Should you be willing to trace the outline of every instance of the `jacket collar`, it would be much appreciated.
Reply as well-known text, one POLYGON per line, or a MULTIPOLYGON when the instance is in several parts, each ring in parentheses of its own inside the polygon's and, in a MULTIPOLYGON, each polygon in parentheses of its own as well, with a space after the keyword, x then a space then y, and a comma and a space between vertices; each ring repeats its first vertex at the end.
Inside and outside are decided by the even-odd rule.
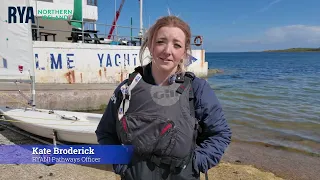
POLYGON ((155 85, 156 85, 155 81, 152 75, 151 66, 151 61, 150 63, 146 65, 143 71, 143 77, 144 81, 150 84, 155 85))

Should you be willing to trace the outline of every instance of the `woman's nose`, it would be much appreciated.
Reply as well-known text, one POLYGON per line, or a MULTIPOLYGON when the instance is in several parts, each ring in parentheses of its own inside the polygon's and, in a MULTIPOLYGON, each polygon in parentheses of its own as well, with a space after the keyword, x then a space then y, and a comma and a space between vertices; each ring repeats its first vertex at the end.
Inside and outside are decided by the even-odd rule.
POLYGON ((172 51, 172 46, 170 44, 166 44, 168 45, 166 46, 164 51, 167 55, 171 55, 172 51))

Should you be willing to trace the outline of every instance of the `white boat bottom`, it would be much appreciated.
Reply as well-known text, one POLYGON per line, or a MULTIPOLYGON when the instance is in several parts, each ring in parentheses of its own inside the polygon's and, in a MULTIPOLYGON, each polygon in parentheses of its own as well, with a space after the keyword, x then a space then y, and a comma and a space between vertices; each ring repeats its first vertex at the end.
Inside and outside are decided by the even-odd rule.
POLYGON ((36 135, 47 138, 52 138, 54 130, 56 132, 56 136, 58 141, 62 141, 85 144, 98 144, 96 135, 95 131, 101 119, 102 114, 90 113, 79 112, 65 111, 54 111, 50 110, 40 109, 33 110, 29 108, 25 109, 2 107, 0 107, 0 114, 4 116, 6 121, 23 130, 36 135))

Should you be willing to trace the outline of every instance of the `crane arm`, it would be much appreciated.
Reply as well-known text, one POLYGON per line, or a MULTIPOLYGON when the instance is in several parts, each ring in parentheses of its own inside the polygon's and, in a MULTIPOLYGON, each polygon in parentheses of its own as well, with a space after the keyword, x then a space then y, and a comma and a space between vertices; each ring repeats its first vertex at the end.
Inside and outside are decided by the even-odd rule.
POLYGON ((111 39, 111 37, 115 28, 115 26, 120 14, 125 1, 126 0, 122 0, 122 1, 118 10, 116 13, 116 15, 113 21, 112 26, 110 30, 108 35, 108 39, 111 39))

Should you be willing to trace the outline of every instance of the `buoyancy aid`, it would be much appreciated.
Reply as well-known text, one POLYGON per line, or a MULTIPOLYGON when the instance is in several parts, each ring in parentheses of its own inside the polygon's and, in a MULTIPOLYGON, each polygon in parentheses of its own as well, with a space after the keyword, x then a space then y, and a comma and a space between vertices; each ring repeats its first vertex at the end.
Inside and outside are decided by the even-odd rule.
POLYGON ((127 145, 133 145, 133 153, 141 157, 147 158, 157 165, 164 164, 169 165, 172 171, 186 167, 193 153, 196 142, 198 126, 198 121, 194 115, 194 111, 192 81, 194 78, 194 74, 188 72, 178 75, 173 83, 168 86, 159 86, 150 84, 145 82, 142 77, 143 72, 143 67, 137 67, 134 72, 130 74, 127 82, 120 88, 121 102, 118 108, 118 118, 116 122, 117 134, 122 144, 127 145))

